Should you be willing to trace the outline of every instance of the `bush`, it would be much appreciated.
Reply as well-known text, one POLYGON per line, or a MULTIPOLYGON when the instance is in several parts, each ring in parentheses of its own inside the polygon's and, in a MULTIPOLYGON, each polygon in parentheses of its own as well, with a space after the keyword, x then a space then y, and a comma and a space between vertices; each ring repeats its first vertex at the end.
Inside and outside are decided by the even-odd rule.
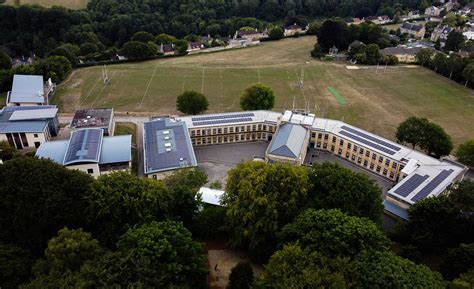
POLYGON ((186 91, 177 97, 176 105, 178 110, 186 114, 193 114, 193 115, 201 113, 207 110, 209 103, 206 97, 202 94, 195 91, 186 91))
POLYGON ((249 289, 254 281, 254 275, 253 270, 251 266, 248 262, 240 262, 234 267, 233 267, 229 276, 229 282, 226 288, 229 289, 249 289))

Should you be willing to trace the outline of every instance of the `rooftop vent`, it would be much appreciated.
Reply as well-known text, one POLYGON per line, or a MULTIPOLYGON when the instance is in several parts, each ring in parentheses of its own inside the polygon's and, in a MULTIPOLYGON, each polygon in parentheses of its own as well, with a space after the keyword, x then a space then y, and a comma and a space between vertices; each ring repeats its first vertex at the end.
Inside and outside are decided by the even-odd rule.
POLYGON ((166 151, 167 152, 171 152, 172 151, 171 148, 167 148, 166 151))
POLYGON ((183 158, 179 158, 180 161, 183 161, 185 159, 183 158))
POLYGON ((171 147, 171 143, 165 143, 165 147, 171 147))
POLYGON ((164 137, 165 140, 169 140, 171 138, 167 136, 164 137))
POLYGON ((168 135, 170 133, 169 130, 165 130, 164 132, 163 130, 163 135, 168 135))

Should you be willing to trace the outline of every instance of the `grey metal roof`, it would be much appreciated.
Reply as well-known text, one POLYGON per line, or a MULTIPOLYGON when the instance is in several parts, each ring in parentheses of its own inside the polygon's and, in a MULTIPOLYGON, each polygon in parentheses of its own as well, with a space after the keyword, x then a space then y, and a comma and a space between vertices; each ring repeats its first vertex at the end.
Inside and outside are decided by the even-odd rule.
POLYGON ((104 137, 100 154, 99 164, 118 163, 123 162, 130 162, 132 158, 131 155, 131 149, 132 135, 120 135, 122 136, 104 137))
POLYGON ((58 110, 58 108, 50 108, 49 109, 45 109, 23 110, 18 110, 13 112, 9 119, 11 121, 26 120, 43 119, 47 119, 56 117, 58 110))
POLYGON ((44 89, 43 76, 39 75, 14 75, 12 89, 10 95, 10 102, 17 103, 44 103, 44 89))
POLYGON ((146 174, 163 171, 171 170, 184 167, 197 166, 197 163, 186 124, 184 121, 176 121, 166 118, 164 119, 158 119, 144 123, 144 166, 146 174))
POLYGON ((303 126, 295 124, 290 123, 286 123, 281 125, 273 138, 268 151, 269 154, 292 158, 298 158, 303 150, 303 146, 307 131, 303 126))
POLYGON ((99 162, 101 148, 103 136, 103 129, 81 129, 72 133, 69 142, 68 146, 64 160, 64 164, 67 165, 75 163, 88 162, 99 162))
POLYGON ((36 156, 40 158, 50 159, 51 160, 59 164, 63 165, 64 160, 64 156, 65 156, 69 141, 68 140, 65 140, 61 141, 56 141, 46 142, 42 143, 36 152, 36 156))
POLYGON ((48 121, 24 121, 20 122, 7 122, 1 123, 0 121, 0 133, 36 133, 36 132, 40 133, 44 131, 46 126, 48 125, 48 121))

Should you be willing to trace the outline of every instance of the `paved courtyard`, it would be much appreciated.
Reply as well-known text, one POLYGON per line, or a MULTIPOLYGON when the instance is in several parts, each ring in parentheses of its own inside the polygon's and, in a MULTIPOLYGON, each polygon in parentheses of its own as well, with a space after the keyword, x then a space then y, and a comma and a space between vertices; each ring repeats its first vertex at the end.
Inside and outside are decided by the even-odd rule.
POLYGON ((252 142, 246 143, 228 144, 198 147, 194 149, 199 168, 203 170, 208 176, 209 181, 207 185, 215 181, 219 181, 224 189, 226 183, 228 171, 234 167, 239 163, 245 161, 253 160, 255 157, 264 158, 268 143, 262 142, 252 142))

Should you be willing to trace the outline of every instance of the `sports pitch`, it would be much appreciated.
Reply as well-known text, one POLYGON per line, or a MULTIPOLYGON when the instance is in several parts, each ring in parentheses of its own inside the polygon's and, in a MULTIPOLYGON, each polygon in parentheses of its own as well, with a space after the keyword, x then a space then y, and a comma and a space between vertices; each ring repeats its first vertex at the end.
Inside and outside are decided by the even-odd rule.
MULTIPOLYGON (((86 7, 88 2, 88 0, 19 0, 19 4, 37 4, 46 7, 50 7, 55 5, 60 6, 62 6, 71 9, 81 9, 86 7)), ((5 4, 13 5, 16 3, 15 0, 6 0, 5 4)))
POLYGON ((60 104, 63 112, 72 112, 79 107, 112 107, 121 112, 146 113, 157 115, 178 113, 175 109, 176 96, 186 90, 196 90, 206 95, 210 103, 209 112, 239 111, 239 97, 244 89, 254 83, 260 82, 269 86, 276 92, 276 104, 274 110, 280 111, 286 108, 308 108, 319 116, 343 120, 392 139, 396 126, 407 117, 412 115, 427 117, 443 126, 458 145, 461 141, 474 138, 474 92, 427 69, 415 66, 408 66, 389 68, 384 72, 383 66, 376 72, 375 66, 367 69, 350 70, 342 63, 317 61, 308 56, 314 42, 314 37, 301 37, 265 43, 258 47, 142 62, 107 66, 110 83, 106 86, 102 85, 102 67, 92 67, 76 70, 59 88, 54 101, 60 104), (328 87, 333 88, 347 103, 342 105, 328 87), (303 80, 303 89, 299 84, 303 80))

